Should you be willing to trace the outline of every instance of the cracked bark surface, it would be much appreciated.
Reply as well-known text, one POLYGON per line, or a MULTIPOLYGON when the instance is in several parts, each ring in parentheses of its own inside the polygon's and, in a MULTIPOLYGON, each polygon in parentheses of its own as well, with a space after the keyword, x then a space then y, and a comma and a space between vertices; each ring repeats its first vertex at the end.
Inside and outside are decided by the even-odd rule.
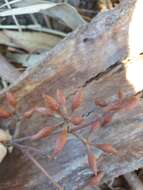
MULTIPOLYGON (((94 103, 94 97, 101 97, 108 101, 114 100, 117 92, 121 87, 126 95, 135 93, 133 88, 126 79, 124 65, 118 62, 124 59, 128 54, 128 36, 129 26, 136 0, 128 0, 122 2, 120 6, 113 10, 99 15, 89 24, 81 27, 72 33, 50 52, 44 62, 32 70, 28 71, 10 88, 16 95, 19 105, 19 113, 23 113, 34 105, 43 105, 42 94, 48 94, 54 96, 57 88, 65 89, 64 90, 69 102, 79 87, 83 87, 85 92, 85 101, 79 112, 83 114, 87 122, 92 120, 98 110, 94 103)), ((119 156, 109 156, 102 154, 97 166, 106 173, 103 180, 105 181, 136 169, 143 165, 143 144, 142 140, 143 130, 142 124, 143 120, 142 108, 143 104, 142 100, 136 109, 128 113, 120 113, 116 114, 110 126, 103 130, 99 130, 93 138, 96 143, 112 143, 119 151, 119 156)), ((87 161, 85 149, 80 142, 71 137, 64 150, 56 160, 50 161, 36 157, 44 167, 53 177, 57 181, 65 187, 65 190, 74 190, 87 189, 86 185, 89 178, 92 174, 87 165, 87 161)), ((49 182, 46 177, 19 152, 15 150, 12 154, 8 156, 0 166, 0 190, 11 190, 15 189, 24 190, 53 190, 55 189, 49 182)), ((47 120, 47 118, 36 115, 24 122, 21 128, 21 136, 25 136, 34 132, 46 125, 50 125, 53 121, 47 120)), ((34 145, 50 153, 55 141, 55 136, 34 145)), ((0 101, 2 105, 5 92, 0 93, 0 101)), ((86 133, 85 129, 82 133, 86 133)))

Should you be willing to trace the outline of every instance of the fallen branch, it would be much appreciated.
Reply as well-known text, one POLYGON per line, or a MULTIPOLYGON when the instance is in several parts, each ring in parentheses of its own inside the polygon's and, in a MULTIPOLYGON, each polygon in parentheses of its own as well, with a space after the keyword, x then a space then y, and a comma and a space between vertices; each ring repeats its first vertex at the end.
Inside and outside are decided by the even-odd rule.
MULTIPOLYGON (((79 111, 87 120, 91 121, 95 116, 97 109, 93 102, 96 97, 100 97, 106 100, 111 101, 115 99, 116 92, 121 88, 125 95, 136 94, 133 88, 126 79, 126 73, 122 64, 117 62, 125 58, 128 54, 128 47, 129 27, 136 1, 134 0, 124 1, 119 7, 114 10, 99 15, 88 25, 84 25, 72 33, 55 48, 50 52, 44 62, 31 71, 27 71, 14 86, 9 89, 17 96, 19 114, 22 114, 34 105, 42 105, 42 95, 45 94, 51 95, 55 94, 56 88, 60 88, 66 91, 66 97, 70 100, 79 87, 83 87, 85 92, 86 102, 79 111)), ((134 170, 142 166, 142 162, 143 154, 141 150, 143 146, 142 139, 143 132, 142 127, 142 100, 133 112, 127 113, 118 113, 109 127, 103 130, 99 130, 92 138, 95 143, 101 144, 101 138, 103 143, 110 143, 118 149, 119 153, 119 157, 113 157, 102 155, 98 163, 98 167, 105 173, 104 182, 120 175, 134 170)), ((53 177, 56 181, 71 182, 66 184, 67 190, 84 188, 91 174, 87 167, 85 150, 81 143, 76 141, 72 138, 66 146, 65 151, 55 160, 51 162, 43 161, 43 166, 49 169, 49 173, 53 173, 53 177)), ((16 164, 14 165, 11 159, 7 159, 1 166, 0 175, 1 179, 0 184, 3 189, 8 187, 11 188, 14 183, 16 178, 19 185, 25 185, 29 188, 44 189, 48 186, 48 182, 41 177, 41 173, 36 173, 39 180, 34 179, 36 170, 31 166, 25 169, 27 165, 26 159, 15 154, 13 155, 16 164), (9 187, 2 177, 9 168, 15 171, 15 178, 12 177, 12 174, 5 176, 6 181, 9 181, 9 187), (18 170, 20 167, 20 173, 18 170)), ((51 121, 37 115, 34 119, 28 120, 21 125, 20 137, 30 135, 36 129, 40 129, 40 126, 50 125, 51 121)), ((52 151, 54 139, 50 138, 47 143, 43 141, 37 146, 41 147, 48 152, 52 151)), ((5 92, 1 93, 1 103, 4 97, 5 92)), ((88 133, 85 129, 84 133, 88 133)), ((100 155, 99 151, 96 155, 100 155)), ((3 126, 7 125, 4 122, 3 126)), ((48 187, 52 189, 50 185, 48 187)))

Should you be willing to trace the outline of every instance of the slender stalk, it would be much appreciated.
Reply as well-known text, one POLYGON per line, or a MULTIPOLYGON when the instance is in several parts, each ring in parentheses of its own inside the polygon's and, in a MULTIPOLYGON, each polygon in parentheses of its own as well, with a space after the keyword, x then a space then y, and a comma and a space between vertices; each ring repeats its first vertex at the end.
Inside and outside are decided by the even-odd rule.
POLYGON ((60 190, 64 190, 64 188, 62 187, 55 181, 54 180, 52 177, 53 176, 50 176, 47 172, 40 164, 31 154, 28 153, 30 152, 25 152, 28 158, 40 169, 45 176, 47 176, 47 177, 54 185, 56 187, 60 190))
POLYGON ((78 126, 75 127, 70 130, 71 133, 79 130, 90 126, 91 125, 96 121, 96 119, 92 121, 86 124, 85 124, 78 126))
POLYGON ((87 147, 89 143, 85 140, 87 139, 85 139, 76 133, 75 132, 71 132, 72 136, 73 135, 79 140, 87 147))
MULTIPOLYGON (((93 121, 88 123, 80 126, 77 126, 74 128, 69 129, 69 133, 73 134, 75 137, 75 133, 77 135, 75 132, 83 128, 84 128, 88 127, 96 121, 96 120, 93 121)), ((24 141, 31 141, 32 140, 32 136, 33 135, 29 136, 18 138, 12 140, 11 143, 20 143, 24 141)), ((56 131, 52 134, 54 135, 59 134, 62 130, 63 129, 56 131)), ((56 129, 61 125, 63 126, 65 122, 59 125, 53 126, 55 130, 56 129)))
MULTIPOLYGON (((22 137, 13 139, 11 142, 12 143, 20 143, 24 141, 32 141, 32 136, 34 135, 29 135, 31 136, 22 137)), ((54 127, 53 125, 53 130, 54 130, 60 127, 60 125, 55 125, 54 127)), ((63 130, 59 130, 58 133, 59 133, 63 130)), ((64 123, 61 124, 64 125, 64 123)))
POLYGON ((20 131, 21 121, 20 120, 16 122, 16 125, 15 130, 13 135, 13 139, 17 138, 19 135, 20 131))
POLYGON ((18 138, 11 140, 13 141, 9 142, 13 144, 14 143, 20 143, 24 141, 31 141, 32 140, 32 136, 28 136, 24 137, 18 138))
POLYGON ((16 147, 19 148, 28 158, 28 159, 32 161, 32 163, 34 163, 36 167, 40 169, 43 174, 54 184, 54 186, 60 190, 64 190, 65 189, 61 186, 55 181, 54 180, 52 177, 40 164, 29 152, 30 151, 27 151, 21 147, 19 146, 16 147))
MULTIPOLYGON (((91 125, 89 132, 88 131, 86 138, 88 142, 89 140, 91 135, 94 130, 91 125)), ((99 120, 99 119, 98 117, 95 121, 95 122, 99 120)))
POLYGON ((42 151, 34 147, 29 146, 16 143, 11 143, 13 144, 9 144, 18 148, 22 148, 26 150, 32 151, 34 153, 38 154, 40 156, 45 157, 49 157, 47 158, 51 159, 51 156, 48 155, 47 152, 42 151))
POLYGON ((64 122, 65 122, 69 123, 70 121, 69 117, 60 110, 59 113, 59 115, 63 118, 64 122))

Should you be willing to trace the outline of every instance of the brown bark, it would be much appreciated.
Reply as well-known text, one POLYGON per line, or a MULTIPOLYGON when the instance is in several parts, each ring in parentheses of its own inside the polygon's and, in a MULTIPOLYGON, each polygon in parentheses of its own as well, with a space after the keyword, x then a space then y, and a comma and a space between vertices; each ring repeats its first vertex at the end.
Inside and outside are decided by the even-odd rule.
MULTIPOLYGON (((65 90, 66 96, 69 102, 79 87, 83 87, 85 92, 85 101, 82 108, 79 112, 84 114, 87 122, 93 120, 97 109, 94 103, 94 97, 100 97, 109 101, 113 100, 118 90, 121 88, 125 94, 134 94, 133 88, 126 79, 124 67, 119 61, 125 58, 128 54, 128 48, 129 26, 134 7, 136 0, 123 1, 123 4, 114 10, 98 15, 90 24, 81 27, 71 34, 49 53, 46 60, 32 71, 27 71, 11 89, 16 94, 19 106, 19 113, 23 113, 34 105, 43 105, 42 94, 48 94, 54 96, 57 88, 65 90)), ((104 129, 99 130, 94 137, 96 143, 112 143, 119 151, 119 156, 102 155, 97 167, 105 172, 104 182, 115 177, 138 168, 142 166, 143 156, 142 146, 143 148, 142 136, 143 132, 142 127, 142 100, 135 110, 128 113, 120 113, 116 115, 111 125, 104 129)), ((83 189, 92 173, 90 171, 87 165, 86 153, 84 147, 75 139, 71 138, 66 146, 64 150, 56 160, 50 161, 43 159, 37 158, 48 172, 52 175, 54 179, 62 184, 68 190, 79 189, 83 189)), ((23 156, 19 152, 15 151, 7 157, 0 167, 0 190, 22 189, 31 190, 33 189, 40 190, 53 190, 54 188, 38 169, 34 166, 23 156)), ((31 119, 25 121, 21 127, 21 136, 32 134, 33 132, 46 125, 52 123, 47 118, 36 115, 31 119)), ((52 149, 55 141, 55 137, 37 143, 36 146, 48 152, 52 149)), ((2 101, 5 93, 1 93, 1 103, 2 101)))

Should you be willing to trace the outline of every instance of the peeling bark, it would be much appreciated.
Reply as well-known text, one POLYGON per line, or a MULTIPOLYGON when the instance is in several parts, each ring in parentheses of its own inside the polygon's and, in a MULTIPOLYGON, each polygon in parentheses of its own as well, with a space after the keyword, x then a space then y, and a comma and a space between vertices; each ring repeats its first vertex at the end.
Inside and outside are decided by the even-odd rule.
MULTIPOLYGON (((124 66, 118 61, 124 59, 128 54, 128 37, 129 26, 134 7, 136 0, 122 1, 120 6, 113 10, 99 15, 89 24, 81 27, 72 33, 50 52, 44 62, 32 70, 27 72, 10 88, 16 95, 19 105, 19 113, 23 113, 34 105, 43 105, 42 94, 48 94, 54 96, 57 88, 62 88, 64 91, 69 102, 78 88, 83 86, 85 93, 85 102, 79 112, 83 114, 87 122, 93 120, 98 109, 94 104, 94 97, 101 97, 108 101, 114 100, 117 92, 121 88, 126 95, 135 93, 133 88, 126 79, 124 66)), ((143 133, 142 123, 143 119, 143 115, 142 110, 143 102, 141 101, 137 108, 129 113, 120 113, 116 114, 111 125, 104 129, 99 130, 93 139, 96 143, 111 143, 120 151, 118 156, 101 155, 101 158, 98 162, 98 167, 105 172, 104 182, 110 179, 125 173, 141 167, 143 163, 143 153, 142 149, 143 145, 142 137, 143 133)), ((87 165, 87 156, 84 148, 81 143, 71 137, 64 150, 56 160, 50 161, 43 159, 37 158, 48 172, 52 175, 54 179, 62 184, 66 190, 70 190, 83 189, 86 185, 89 179, 92 174, 87 165)), ((0 190, 22 189, 31 190, 33 189, 40 190, 54 190, 54 188, 44 176, 21 154, 17 151, 8 156, 0 166, 0 190)), ((21 127, 21 136, 30 134, 41 127, 46 125, 50 125, 50 121, 36 114, 32 119, 25 121, 21 127)), ((55 141, 55 137, 42 141, 35 145, 45 151, 50 152, 55 141)), ((5 92, 2 92, 0 100, 2 104, 5 92)), ((101 153, 97 151, 97 156, 101 153)), ((85 129, 82 133, 86 133, 85 129)))

